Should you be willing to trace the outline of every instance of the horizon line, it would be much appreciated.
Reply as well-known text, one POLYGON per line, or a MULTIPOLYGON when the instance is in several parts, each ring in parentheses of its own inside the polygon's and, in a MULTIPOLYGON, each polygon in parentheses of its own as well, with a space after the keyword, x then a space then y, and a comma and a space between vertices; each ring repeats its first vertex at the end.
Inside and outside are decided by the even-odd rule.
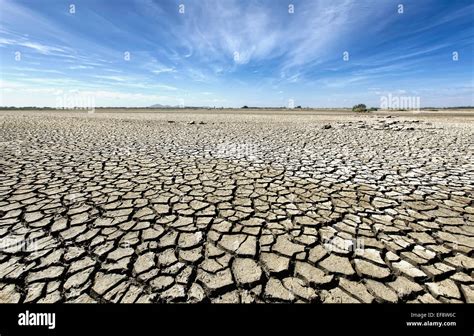
MULTIPOLYGON (((169 109, 242 109, 282 109, 289 110, 312 109, 324 109, 328 110, 349 109, 353 109, 349 106, 343 107, 304 106, 291 107, 279 106, 251 106, 243 105, 245 106, 238 107, 196 106, 163 106, 161 107, 147 106, 93 106, 83 107, 79 106, 67 108, 60 108, 48 106, 0 106, 0 110, 36 109, 66 110, 76 110, 99 109, 160 109, 164 110, 169 109)), ((410 108, 389 108, 371 107, 367 106, 367 109, 373 109, 385 111, 385 110, 392 111, 408 111, 413 110, 436 109, 474 109, 474 106, 468 105, 466 106, 425 106, 414 109, 410 108)))

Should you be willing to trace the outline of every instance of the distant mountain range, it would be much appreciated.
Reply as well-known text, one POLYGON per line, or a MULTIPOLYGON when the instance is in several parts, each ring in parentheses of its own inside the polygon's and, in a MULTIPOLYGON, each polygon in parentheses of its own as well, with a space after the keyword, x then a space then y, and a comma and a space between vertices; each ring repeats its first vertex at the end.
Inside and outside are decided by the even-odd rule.
POLYGON ((160 104, 155 104, 147 107, 150 108, 179 108, 179 106, 164 105, 160 104))

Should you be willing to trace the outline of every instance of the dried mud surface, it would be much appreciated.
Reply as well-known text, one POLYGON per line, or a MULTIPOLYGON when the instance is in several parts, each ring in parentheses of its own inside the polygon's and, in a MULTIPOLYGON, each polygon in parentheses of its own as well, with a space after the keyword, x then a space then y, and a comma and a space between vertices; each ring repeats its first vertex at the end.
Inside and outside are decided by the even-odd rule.
POLYGON ((474 155, 474 120, 471 114, 451 116, 447 114, 356 115, 349 113, 240 113, 236 112, 124 113, 89 113, 0 111, 0 302, 159 302, 321 302, 326 303, 349 302, 474 302, 474 155))

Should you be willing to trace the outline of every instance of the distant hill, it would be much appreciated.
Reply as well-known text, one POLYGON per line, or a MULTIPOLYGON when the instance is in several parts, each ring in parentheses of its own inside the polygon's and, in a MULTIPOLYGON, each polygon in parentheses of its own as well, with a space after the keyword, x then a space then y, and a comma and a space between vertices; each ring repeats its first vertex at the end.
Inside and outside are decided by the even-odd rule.
POLYGON ((176 108, 180 106, 161 105, 163 104, 161 104, 155 104, 148 107, 149 108, 176 108))

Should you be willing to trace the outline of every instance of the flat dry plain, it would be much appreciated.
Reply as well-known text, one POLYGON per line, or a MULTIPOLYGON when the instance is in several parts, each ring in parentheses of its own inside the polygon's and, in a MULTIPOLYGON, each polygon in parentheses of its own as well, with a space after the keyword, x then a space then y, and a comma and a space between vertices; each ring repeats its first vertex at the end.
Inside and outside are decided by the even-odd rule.
POLYGON ((347 111, 157 110, 98 110, 94 113, 58 111, 0 111, 0 302, 324 302, 474 302, 474 111, 382 113, 358 115, 347 111))

